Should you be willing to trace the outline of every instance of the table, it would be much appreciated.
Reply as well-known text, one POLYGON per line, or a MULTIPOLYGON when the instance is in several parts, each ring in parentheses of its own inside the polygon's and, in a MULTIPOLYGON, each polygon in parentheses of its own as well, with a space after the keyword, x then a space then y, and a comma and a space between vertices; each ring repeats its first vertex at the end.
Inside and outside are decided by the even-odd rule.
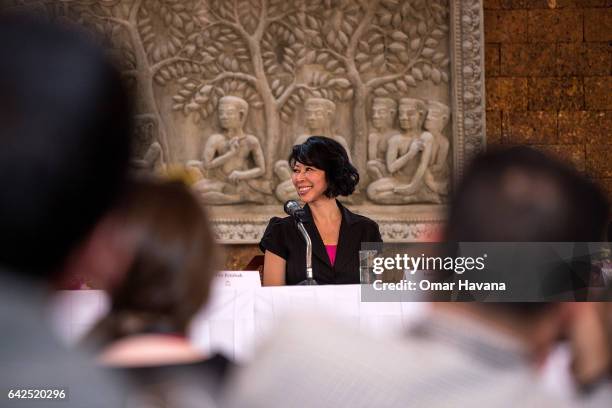
MULTIPOLYGON (((308 312, 319 313, 336 318, 341 323, 347 324, 373 336, 383 336, 394 335, 404 330, 424 313, 429 305, 425 303, 373 303, 361 302, 359 285, 292 286, 243 289, 227 288, 217 285, 213 290, 209 304, 193 319, 190 336, 195 346, 207 353, 218 351, 238 362, 248 361, 254 354, 257 344, 269 334, 278 320, 296 313, 308 312)), ((50 318, 52 326, 60 338, 68 345, 76 343, 109 308, 109 300, 104 292, 95 290, 59 291, 50 308, 50 318)))
MULTIPOLYGON (((194 318, 190 333, 191 340, 199 349, 208 354, 217 351, 239 363, 248 362, 254 354, 258 343, 271 334, 274 324, 283 318, 289 318, 297 312, 311 311, 335 318, 340 323, 355 327, 363 333, 378 337, 393 336, 405 330, 417 320, 426 316, 430 305, 422 302, 406 303, 376 303, 360 302, 360 285, 293 286, 244 289, 233 289, 217 285, 213 288, 209 304, 194 318)), ((49 314, 51 324, 58 336, 68 345, 74 345, 109 308, 109 299, 103 291, 91 290, 59 291, 52 303, 49 314)), ((562 345, 553 354, 542 371, 542 380, 549 391, 566 398, 572 389, 569 377, 569 350, 562 345)))

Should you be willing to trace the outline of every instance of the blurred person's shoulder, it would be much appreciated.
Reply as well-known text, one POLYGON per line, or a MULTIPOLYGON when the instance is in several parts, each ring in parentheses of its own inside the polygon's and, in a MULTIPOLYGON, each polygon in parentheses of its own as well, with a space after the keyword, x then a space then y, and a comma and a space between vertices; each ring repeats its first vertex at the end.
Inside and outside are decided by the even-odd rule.
POLYGON ((534 379, 526 367, 492 369, 487 362, 475 360, 470 354, 449 344, 411 336, 381 339, 368 336, 327 318, 295 317, 283 322, 258 351, 251 364, 238 371, 230 383, 229 405, 238 407, 247 404, 253 407, 282 406, 287 407, 305 407, 309 406, 328 407, 345 406, 360 407, 441 406, 459 406, 476 403, 510 406, 564 406, 534 385, 534 379))
MULTIPOLYGON (((68 400, 60 402, 62 407, 102 407, 119 406, 124 390, 121 380, 94 366, 93 357, 82 351, 67 349, 57 341, 49 327, 44 315, 45 305, 45 293, 42 288, 29 282, 10 275, 0 273, 0 326, 2 334, 0 338, 0 388, 7 393, 11 390, 64 390, 68 400)), ((37 399, 25 400, 15 398, 9 401, 6 395, 2 395, 3 407, 17 406, 21 407, 46 405, 37 399)))

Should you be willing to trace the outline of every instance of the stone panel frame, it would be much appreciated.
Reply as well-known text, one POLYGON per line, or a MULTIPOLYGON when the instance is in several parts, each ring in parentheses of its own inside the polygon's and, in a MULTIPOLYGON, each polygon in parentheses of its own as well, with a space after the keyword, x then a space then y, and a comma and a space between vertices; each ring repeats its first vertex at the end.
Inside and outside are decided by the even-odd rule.
MULTIPOLYGON (((451 62, 451 72, 452 144, 453 148, 452 163, 452 178, 454 185, 460 180, 469 161, 486 147, 484 81, 484 45, 483 12, 482 0, 450 0, 449 26, 451 62)), ((421 205, 393 206, 369 206, 355 211, 371 218, 378 222, 383 238, 386 242, 402 242, 435 240, 440 236, 446 216, 447 205, 421 205)), ((220 244, 249 244, 258 243, 270 218, 274 216, 283 216, 281 206, 231 206, 209 207, 216 238, 220 244)))

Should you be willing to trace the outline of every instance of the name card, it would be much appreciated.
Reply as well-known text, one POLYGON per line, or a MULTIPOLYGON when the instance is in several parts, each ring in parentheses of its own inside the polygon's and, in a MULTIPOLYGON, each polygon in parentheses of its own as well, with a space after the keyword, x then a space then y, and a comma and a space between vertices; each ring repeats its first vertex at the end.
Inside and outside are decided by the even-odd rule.
POLYGON ((221 288, 244 289, 257 288, 261 287, 260 275, 258 271, 254 270, 255 271, 220 271, 216 273, 215 284, 216 287, 221 288))

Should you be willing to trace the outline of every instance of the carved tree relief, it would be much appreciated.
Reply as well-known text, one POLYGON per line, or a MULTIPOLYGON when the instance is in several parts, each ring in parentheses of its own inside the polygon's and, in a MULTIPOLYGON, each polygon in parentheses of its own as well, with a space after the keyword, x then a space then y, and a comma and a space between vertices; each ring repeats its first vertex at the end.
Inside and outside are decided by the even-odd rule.
MULTIPOLYGON (((51 19, 80 24, 96 33, 117 61, 137 96, 137 153, 134 158, 140 169, 173 174, 189 168, 189 161, 202 161, 207 143, 212 136, 225 133, 219 119, 219 101, 226 96, 239 97, 249 105, 243 130, 261 143, 264 173, 259 178, 266 204, 276 204, 278 199, 291 194, 290 170, 278 164, 287 157, 287 148, 301 135, 307 134, 305 101, 324 98, 336 106, 329 134, 345 136, 354 163, 362 175, 360 190, 352 204, 359 211, 386 213, 385 206, 391 211, 393 206, 367 196, 367 188, 380 177, 395 177, 384 154, 386 143, 382 142, 378 155, 380 170, 371 179, 366 167, 368 135, 378 131, 372 124, 374 98, 389 98, 397 107, 404 98, 420 99, 429 109, 419 134, 430 132, 431 136, 413 137, 415 146, 422 145, 414 160, 420 164, 413 176, 406 167, 405 183, 397 188, 397 193, 408 195, 423 185, 442 196, 447 196, 450 182, 460 175, 467 160, 484 147, 484 126, 482 56, 482 0, 307 0, 5 0, 1 8, 24 8, 48 15, 51 19)), ((397 214, 406 211, 408 223, 438 221, 439 215, 411 217, 421 211, 418 206, 406 205, 397 214)), ((399 132, 407 133, 396 112, 392 123, 380 138, 389 141, 399 132)), ((440 202, 409 197, 406 202, 423 203, 440 202)), ((234 219, 235 215, 228 209, 222 219, 234 219)))

